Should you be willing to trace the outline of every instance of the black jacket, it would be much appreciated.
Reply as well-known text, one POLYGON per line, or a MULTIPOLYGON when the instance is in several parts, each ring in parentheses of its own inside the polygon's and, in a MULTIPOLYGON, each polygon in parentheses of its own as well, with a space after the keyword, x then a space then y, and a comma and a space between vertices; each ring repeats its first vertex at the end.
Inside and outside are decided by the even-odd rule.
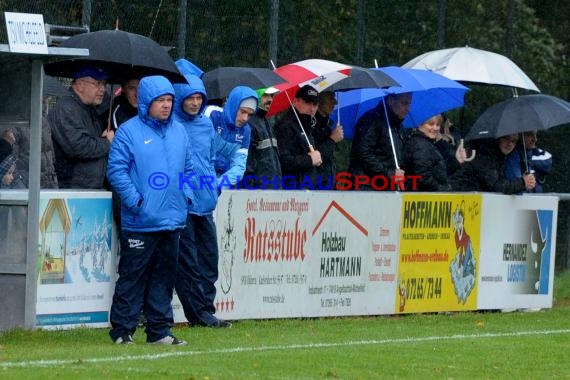
POLYGON ((336 167, 334 160, 334 152, 337 144, 330 138, 332 131, 332 122, 328 116, 322 116, 318 111, 315 116, 316 120, 316 123, 312 131, 312 133, 315 143, 315 149, 321 152, 322 164, 316 168, 317 173, 321 176, 323 187, 326 188, 333 187, 335 183, 336 167))
MULTIPOLYGON (((395 174, 396 167, 393 154, 392 145, 389 135, 387 122, 383 104, 381 101, 377 107, 365 113, 358 121, 355 127, 355 132, 352 144, 350 159, 349 172, 354 175, 366 175, 370 177, 381 175, 389 178, 395 174)), ((407 132, 401 127, 402 120, 387 106, 387 112, 393 139, 395 149, 398 160, 401 166, 402 150, 407 132)))
POLYGON ((283 177, 284 189, 291 189, 310 188, 311 183, 314 188, 318 187, 317 173, 309 155, 309 147, 307 142, 307 138, 314 148, 314 140, 311 133, 312 125, 312 116, 297 113, 303 126, 303 130, 300 126, 293 112, 292 107, 290 107, 280 120, 276 122, 274 129, 278 144, 280 161, 283 177), (310 182, 309 186, 303 186, 301 184, 310 182))
POLYGON ((130 104, 127 99, 125 95, 121 95, 115 98, 112 106, 111 121, 111 127, 115 130, 119 128, 121 124, 122 124, 131 118, 138 115, 138 109, 130 104))
POLYGON ((51 128, 55 157, 55 167, 60 188, 71 188, 102 189, 105 178, 108 155, 111 143, 101 135, 103 129, 95 107, 85 105, 70 88, 70 95, 60 98, 48 115, 49 124, 51 128))
POLYGON ((251 128, 251 138, 244 176, 244 187, 255 188, 279 188, 282 173, 279 158, 279 151, 277 143, 270 120, 265 118, 267 111, 258 108, 255 114, 249 119, 248 123, 251 128), (275 176, 277 179, 277 186, 273 186, 273 180, 275 176), (262 178, 267 178, 266 184, 263 184, 262 178))
POLYGON ((504 173, 505 156, 500 150, 495 141, 490 141, 478 147, 474 160, 463 164, 462 168, 450 177, 450 182, 454 191, 471 191, 494 192, 508 194, 514 194, 519 193, 525 190, 524 180, 520 178, 509 180, 505 178, 504 173))
POLYGON ((451 191, 451 187, 448 180, 446 163, 443 157, 433 141, 426 136, 419 130, 414 130, 411 134, 404 147, 403 156, 403 163, 402 167, 405 171, 406 175, 417 175, 422 177, 416 180, 417 188, 413 189, 411 186, 411 182, 407 182, 406 190, 429 191, 451 191))

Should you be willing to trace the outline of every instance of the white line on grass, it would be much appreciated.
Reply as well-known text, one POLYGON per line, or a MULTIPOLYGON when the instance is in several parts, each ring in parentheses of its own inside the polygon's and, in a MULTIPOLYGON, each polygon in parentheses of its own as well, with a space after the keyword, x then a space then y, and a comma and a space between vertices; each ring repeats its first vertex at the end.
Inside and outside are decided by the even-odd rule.
POLYGON ((154 360, 171 357, 177 357, 217 354, 272 351, 300 349, 306 349, 340 347, 367 345, 371 345, 407 343, 414 343, 432 341, 458 340, 503 337, 514 337, 540 335, 566 334, 570 333, 570 329, 562 329, 558 330, 528 331, 504 333, 460 334, 445 336, 416 337, 375 340, 351 341, 332 343, 320 343, 246 347, 240 347, 199 351, 180 351, 155 354, 133 355, 80 359, 54 360, 36 360, 30 361, 0 362, 0 368, 27 367, 44 367, 59 366, 68 364, 89 363, 120 362, 126 361, 149 360, 154 360))

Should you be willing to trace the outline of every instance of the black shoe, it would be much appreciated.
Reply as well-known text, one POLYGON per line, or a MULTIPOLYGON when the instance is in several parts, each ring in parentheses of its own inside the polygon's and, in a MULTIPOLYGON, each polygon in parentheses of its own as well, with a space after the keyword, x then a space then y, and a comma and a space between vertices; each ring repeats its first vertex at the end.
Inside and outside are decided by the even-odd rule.
POLYGON ((216 319, 216 321, 212 323, 207 323, 200 321, 198 324, 201 326, 209 327, 214 328, 230 328, 232 327, 232 323, 229 321, 221 319, 216 319))
POLYGON ((227 328, 225 329, 232 327, 232 323, 229 321, 224 320, 226 319, 219 319, 213 316, 211 316, 212 320, 205 322, 202 320, 197 321, 199 322, 188 322, 188 326, 192 327, 196 326, 209 327, 216 328, 214 329, 227 328))

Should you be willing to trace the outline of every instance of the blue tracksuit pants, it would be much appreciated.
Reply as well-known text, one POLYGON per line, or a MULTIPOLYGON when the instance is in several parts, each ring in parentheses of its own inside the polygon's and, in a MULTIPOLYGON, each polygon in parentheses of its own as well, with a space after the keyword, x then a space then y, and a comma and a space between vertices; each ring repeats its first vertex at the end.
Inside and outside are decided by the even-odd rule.
POLYGON ((212 215, 200 215, 188 214, 186 226, 181 232, 180 243, 179 261, 176 284, 176 291, 184 310, 185 316, 190 323, 195 324, 200 322, 209 325, 214 324, 217 320, 214 316, 216 310, 214 305, 216 294, 215 282, 218 278, 218 250, 216 230, 212 215))
POLYGON ((109 334, 113 340, 128 334, 133 335, 137 326, 141 309, 146 317, 146 326, 147 342, 153 342, 171 334, 171 329, 174 324, 172 307, 171 303, 176 274, 180 231, 164 231, 145 233, 127 231, 123 230, 121 236, 121 252, 118 269, 119 278, 116 283, 110 314, 110 320, 112 328, 109 334))

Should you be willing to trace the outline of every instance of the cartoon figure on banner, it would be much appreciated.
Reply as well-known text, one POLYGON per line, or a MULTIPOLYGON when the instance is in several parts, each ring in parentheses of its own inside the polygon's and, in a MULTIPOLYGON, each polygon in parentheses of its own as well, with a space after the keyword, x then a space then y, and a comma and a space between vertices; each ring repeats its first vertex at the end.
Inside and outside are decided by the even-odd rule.
POLYGON ((520 217, 521 220, 529 220, 528 225, 528 246, 529 248, 526 255, 526 274, 524 283, 518 285, 523 287, 521 290, 523 294, 548 294, 549 283, 548 279, 550 255, 550 232, 552 228, 552 212, 544 210, 525 210, 520 217))
POLYGON ((451 261, 450 268, 451 276, 454 286, 456 295, 460 303, 465 303, 475 284, 475 273, 476 263, 471 239, 465 229, 465 216, 464 212, 465 204, 463 200, 460 206, 457 207, 453 215, 453 225, 455 245, 457 250, 455 258, 451 261))
POLYGON ((232 283, 232 272, 234 261, 234 253, 236 246, 236 240, 233 217, 231 213, 232 207, 232 197, 229 198, 228 205, 227 219, 224 223, 224 231, 221 239, 222 251, 221 260, 222 268, 220 279, 221 289, 225 295, 230 291, 232 283))

